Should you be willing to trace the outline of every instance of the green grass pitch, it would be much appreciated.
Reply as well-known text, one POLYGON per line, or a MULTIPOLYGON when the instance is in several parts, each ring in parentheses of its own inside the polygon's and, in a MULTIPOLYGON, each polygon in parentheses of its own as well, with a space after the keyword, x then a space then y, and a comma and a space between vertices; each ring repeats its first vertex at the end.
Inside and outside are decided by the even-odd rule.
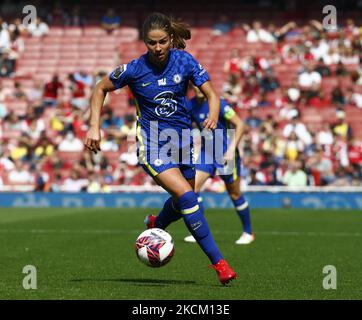
POLYGON ((229 209, 207 210, 207 219, 222 253, 238 274, 238 279, 227 287, 220 286, 214 270, 208 268, 209 261, 196 244, 183 243, 183 237, 188 234, 182 221, 174 223, 168 230, 174 238, 176 251, 171 263, 161 268, 149 268, 138 261, 134 251, 134 241, 143 230, 143 219, 149 212, 158 213, 153 209, 73 209, 47 208, 9 209, 1 208, 0 213, 0 299, 173 299, 358 299, 362 299, 362 212, 343 210, 321 210, 311 211, 290 209, 272 210, 252 210, 252 220, 257 240, 249 246, 238 246, 233 243, 240 235, 240 223, 234 211, 229 209), (37 290, 25 290, 22 285, 25 275, 22 271, 25 265, 34 265, 37 270, 37 290), (337 270, 337 289, 324 290, 322 284, 325 275, 322 270, 325 265, 334 265, 337 270))

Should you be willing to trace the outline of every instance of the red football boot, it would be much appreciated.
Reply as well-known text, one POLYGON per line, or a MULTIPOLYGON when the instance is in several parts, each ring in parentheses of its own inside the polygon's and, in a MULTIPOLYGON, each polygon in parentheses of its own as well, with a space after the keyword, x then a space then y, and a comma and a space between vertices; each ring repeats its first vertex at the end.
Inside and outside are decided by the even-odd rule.
POLYGON ((147 229, 155 228, 155 224, 156 216, 151 214, 147 216, 146 217, 144 221, 144 225, 145 224, 147 229))
POLYGON ((224 285, 237 278, 237 275, 228 264, 224 259, 220 259, 217 263, 211 266, 211 267, 215 269, 219 278, 220 282, 224 285))

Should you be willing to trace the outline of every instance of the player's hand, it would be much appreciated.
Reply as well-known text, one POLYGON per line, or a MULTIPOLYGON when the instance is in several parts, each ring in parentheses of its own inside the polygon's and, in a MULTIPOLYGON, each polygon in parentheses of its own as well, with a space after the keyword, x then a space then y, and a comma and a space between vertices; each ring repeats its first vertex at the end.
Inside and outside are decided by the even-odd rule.
POLYGON ((213 119, 212 117, 208 117, 203 123, 204 128, 207 129, 211 130, 215 130, 217 126, 217 119, 213 119))
POLYGON ((91 127, 88 131, 85 138, 84 145, 88 150, 95 153, 96 155, 97 151, 101 151, 100 146, 100 130, 99 128, 91 127))

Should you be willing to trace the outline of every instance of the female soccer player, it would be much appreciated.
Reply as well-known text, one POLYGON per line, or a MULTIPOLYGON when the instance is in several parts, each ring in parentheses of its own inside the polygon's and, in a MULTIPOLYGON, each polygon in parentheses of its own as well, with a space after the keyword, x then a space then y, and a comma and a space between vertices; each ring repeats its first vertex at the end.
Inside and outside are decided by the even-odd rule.
POLYGON ((105 96, 109 92, 128 85, 137 101, 137 139, 139 160, 144 169, 155 181, 159 185, 165 189, 171 196, 165 203, 163 208, 157 217, 151 215, 146 218, 145 222, 148 228, 156 227, 164 229, 171 223, 182 217, 188 229, 209 259, 218 276, 221 283, 225 284, 238 277, 224 259, 217 246, 210 231, 194 190, 195 178, 195 167, 191 159, 193 151, 192 141, 189 134, 188 139, 184 133, 191 129, 191 119, 187 107, 186 91, 190 80, 206 95, 210 108, 209 116, 204 122, 204 129, 215 130, 219 112, 219 99, 212 86, 207 72, 190 54, 183 50, 186 46, 184 42, 192 37, 190 31, 184 23, 175 21, 160 13, 153 13, 144 21, 142 33, 148 52, 137 59, 116 68, 109 76, 102 79, 96 86, 92 95, 91 102, 90 128, 85 139, 85 146, 91 151, 95 152, 100 151, 100 114, 105 96), (171 132, 172 155, 170 160, 170 150, 163 152, 170 144, 169 137, 164 138, 171 132), (181 154, 183 158, 182 161, 176 161, 181 154))
MULTIPOLYGON (((208 147, 206 137, 202 136, 202 140, 199 161, 197 161, 196 166, 195 193, 199 194, 206 180, 217 172, 225 184, 228 193, 235 207, 237 213, 243 225, 243 233, 235 244, 248 244, 254 241, 254 235, 252 231, 250 217, 249 206, 242 194, 240 188, 240 168, 241 164, 238 147, 243 131, 243 125, 242 121, 235 112, 228 104, 226 100, 220 99, 220 111, 217 129, 221 130, 222 134, 214 137, 214 143, 213 148, 208 147), (231 124, 234 126, 235 134, 228 137, 228 130, 231 124), (217 147, 216 139, 221 139, 222 150, 216 150, 217 147), (220 152, 221 158, 226 162, 218 161, 216 152, 220 152)), ((195 93, 195 97, 189 101, 192 119, 196 124, 202 131, 202 124, 209 113, 209 107, 208 102, 203 93, 196 87, 194 87, 195 93)), ((197 242, 191 234, 184 239, 187 242, 197 242)), ((202 197, 199 196, 199 205, 202 206, 202 197)))

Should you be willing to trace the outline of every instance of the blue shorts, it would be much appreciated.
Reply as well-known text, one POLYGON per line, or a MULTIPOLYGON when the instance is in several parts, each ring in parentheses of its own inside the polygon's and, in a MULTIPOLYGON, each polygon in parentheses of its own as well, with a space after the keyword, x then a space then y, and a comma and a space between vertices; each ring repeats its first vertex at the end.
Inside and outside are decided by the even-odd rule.
POLYGON ((179 168, 183 176, 187 179, 194 179, 196 174, 196 170, 194 161, 193 156, 193 143, 191 140, 188 145, 181 148, 175 147, 172 152, 164 153, 161 146, 150 148, 144 145, 139 143, 137 153, 140 164, 146 172, 148 174, 152 177, 154 177, 166 170, 173 168, 179 168))
MULTIPOLYGON (((227 184, 229 184, 237 180, 237 178, 241 176, 241 160, 238 152, 235 153, 234 161, 231 165, 230 163, 229 166, 216 163, 209 164, 203 163, 196 163, 196 170, 202 171, 210 174, 211 178, 217 175, 227 184)), ((205 156, 200 158, 205 159, 205 156)))

